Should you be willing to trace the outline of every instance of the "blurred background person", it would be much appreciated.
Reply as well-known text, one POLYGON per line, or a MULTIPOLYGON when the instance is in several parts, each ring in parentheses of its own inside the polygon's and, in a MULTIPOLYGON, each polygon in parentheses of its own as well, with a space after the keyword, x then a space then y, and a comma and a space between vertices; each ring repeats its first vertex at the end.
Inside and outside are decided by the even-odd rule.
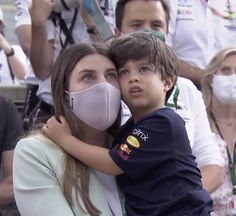
POLYGON ((15 0, 15 9, 16 7, 15 20, 16 24, 15 25, 15 33, 19 42, 19 43, 27 57, 27 63, 26 61, 27 68, 27 72, 25 78, 25 82, 27 85, 27 89, 26 100, 24 109, 22 117, 23 121, 23 126, 25 131, 29 130, 33 123, 33 119, 38 107, 39 103, 39 97, 37 96, 38 86, 40 81, 35 75, 32 68, 31 63, 30 65, 29 55, 31 44, 31 20, 28 7, 29 7, 31 1, 29 0, 23 1, 25 0, 15 0))
POLYGON ((213 56, 222 49, 229 45, 230 41, 234 38, 234 45, 236 45, 235 39, 236 37, 236 28, 231 28, 236 23, 229 17, 230 9, 235 14, 234 1, 230 0, 204 0, 192 1, 182 0, 184 1, 176 0, 169 0, 170 12, 170 19, 168 37, 168 42, 175 51, 180 61, 180 76, 190 79, 200 88, 200 84, 203 71, 213 56))
POLYGON ((227 204, 234 194, 236 196, 236 175, 235 171, 236 143, 236 48, 228 48, 219 52, 209 63, 203 76, 202 89, 203 95, 207 109, 207 113, 212 131, 216 134, 216 139, 221 151, 221 153, 226 163, 224 167, 224 181, 220 188, 213 193, 211 195, 214 201, 215 215, 220 216, 227 216, 227 204))
POLYGON ((12 177, 13 155, 13 151, 18 140, 23 133, 22 125, 16 108, 14 104, 0 96, 0 169, 0 215, 5 216, 18 215, 16 208, 14 206, 15 200, 14 202, 13 188, 12 177))
POLYGON ((24 80, 26 71, 25 64, 26 58, 20 46, 16 45, 11 45, 5 37, 4 32, 5 25, 3 16, 3 12, 1 8, 0 9, 0 83, 3 84, 13 84, 18 83, 18 80, 24 80))

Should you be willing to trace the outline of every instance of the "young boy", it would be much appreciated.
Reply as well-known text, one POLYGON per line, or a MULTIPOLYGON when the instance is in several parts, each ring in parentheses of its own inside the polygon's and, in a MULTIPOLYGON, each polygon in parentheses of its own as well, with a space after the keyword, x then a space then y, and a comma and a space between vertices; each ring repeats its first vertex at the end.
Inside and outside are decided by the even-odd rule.
POLYGON ((64 117, 60 118, 61 124, 53 117, 43 129, 42 131, 69 153, 92 168, 99 170, 108 174, 117 175, 117 181, 119 186, 125 197, 125 208, 128 216, 142 215, 155 216, 162 215, 181 216, 185 215, 198 216, 202 216, 209 215, 212 209, 212 201, 206 191, 202 188, 200 172, 197 168, 193 155, 192 155, 183 120, 172 110, 164 106, 172 90, 177 78, 178 66, 176 57, 172 50, 153 33, 136 32, 131 34, 125 35, 113 41, 111 45, 111 55, 118 69, 118 76, 123 100, 128 106, 132 114, 132 117, 121 130, 114 142, 114 146, 110 151, 104 148, 99 147, 86 144, 72 136, 64 117))

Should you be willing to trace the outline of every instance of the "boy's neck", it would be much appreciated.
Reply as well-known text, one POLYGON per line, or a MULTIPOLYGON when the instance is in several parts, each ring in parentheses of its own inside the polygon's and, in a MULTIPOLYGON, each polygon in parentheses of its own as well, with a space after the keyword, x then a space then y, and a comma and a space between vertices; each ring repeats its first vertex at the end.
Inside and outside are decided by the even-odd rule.
POLYGON ((148 115, 153 112, 157 110, 161 109, 165 107, 165 105, 158 105, 160 106, 155 106, 157 107, 146 109, 148 108, 143 107, 139 109, 135 108, 135 110, 131 110, 131 114, 132 112, 133 119, 135 123, 140 119, 147 115, 148 115))

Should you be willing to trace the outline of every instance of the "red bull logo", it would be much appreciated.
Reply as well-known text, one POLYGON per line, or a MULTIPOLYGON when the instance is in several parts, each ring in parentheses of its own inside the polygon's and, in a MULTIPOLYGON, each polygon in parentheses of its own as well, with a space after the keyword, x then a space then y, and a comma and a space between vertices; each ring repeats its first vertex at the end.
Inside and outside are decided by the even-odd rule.
POLYGON ((125 151, 128 155, 133 151, 131 150, 130 150, 127 144, 121 144, 120 148, 124 153, 125 151))
POLYGON ((133 150, 130 150, 127 144, 122 144, 121 143, 120 148, 119 152, 118 152, 122 159, 123 158, 125 160, 127 160, 128 159, 130 154, 132 151, 133 150))

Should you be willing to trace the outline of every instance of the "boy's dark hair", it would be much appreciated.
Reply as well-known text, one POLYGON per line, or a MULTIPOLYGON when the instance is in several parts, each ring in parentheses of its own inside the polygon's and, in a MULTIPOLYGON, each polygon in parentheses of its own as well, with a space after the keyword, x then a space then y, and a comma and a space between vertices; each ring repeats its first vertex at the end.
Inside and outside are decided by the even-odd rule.
MULTIPOLYGON (((159 71, 162 79, 170 78, 174 78, 175 82, 177 81, 179 67, 177 58, 172 48, 159 39, 159 37, 151 32, 144 32, 140 31, 132 33, 123 35, 112 41, 110 50, 112 59, 118 69, 124 66, 128 62, 126 61, 132 60, 136 61, 138 60, 148 58, 149 62, 154 64, 157 71, 159 71)), ((168 91, 166 95, 166 102, 169 97, 174 87, 173 84, 173 88, 168 91)))
MULTIPOLYGON (((122 22, 124 17, 124 12, 126 3, 130 1, 136 1, 134 0, 118 0, 116 4, 115 14, 116 22, 116 27, 121 31, 122 22)), ((170 19, 170 12, 169 7, 166 0, 147 0, 150 1, 159 1, 162 5, 165 12, 166 20, 166 21, 167 27, 170 19)))

